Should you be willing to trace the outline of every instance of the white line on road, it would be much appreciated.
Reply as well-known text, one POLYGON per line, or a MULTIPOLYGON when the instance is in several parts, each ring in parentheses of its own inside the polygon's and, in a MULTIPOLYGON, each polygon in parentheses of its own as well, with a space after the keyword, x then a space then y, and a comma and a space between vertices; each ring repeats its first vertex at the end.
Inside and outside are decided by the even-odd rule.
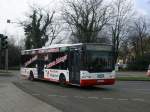
POLYGON ((123 101, 128 101, 129 99, 118 98, 118 100, 123 101))
POLYGON ((31 95, 36 96, 40 96, 40 94, 34 93, 31 95))
POLYGON ((84 99, 86 97, 78 96, 74 96, 75 98, 84 99))
POLYGON ((131 100, 136 101, 142 101, 142 102, 146 100, 139 98, 134 98, 131 100))
MULTIPOLYGON (((106 97, 98 98, 100 97, 90 96, 92 97, 88 96, 90 97, 76 96, 71 96, 78 99, 92 99, 96 100, 100 99, 107 100, 112 100, 125 101, 138 101, 143 102, 146 100, 139 98, 134 98, 130 99, 124 98, 118 98, 106 97)), ((47 96, 51 97, 54 97, 67 98, 68 96, 63 95, 50 94, 47 96)), ((39 94, 33 94, 31 95, 37 96, 41 95, 39 94)))
POLYGON ((51 94, 50 94, 47 96, 51 97, 55 97, 59 95, 51 94))
POLYGON ((134 90, 141 91, 150 91, 150 89, 136 89, 134 90))
POLYGON ((87 97, 90 99, 100 99, 97 97, 87 97))
POLYGON ((113 100, 115 98, 110 98, 104 97, 101 99, 108 100, 113 100))
POLYGON ((66 96, 60 96, 58 97, 67 98, 67 96, 66 96))

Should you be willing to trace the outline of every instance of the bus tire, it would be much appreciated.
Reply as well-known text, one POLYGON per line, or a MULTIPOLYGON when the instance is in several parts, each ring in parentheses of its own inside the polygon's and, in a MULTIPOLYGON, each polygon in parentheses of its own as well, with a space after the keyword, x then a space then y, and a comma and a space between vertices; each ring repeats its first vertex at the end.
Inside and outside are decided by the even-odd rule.
POLYGON ((31 81, 35 80, 34 79, 34 75, 32 71, 30 71, 30 74, 28 79, 31 81))
POLYGON ((64 74, 60 74, 59 78, 59 82, 61 86, 67 86, 66 79, 65 75, 64 74))

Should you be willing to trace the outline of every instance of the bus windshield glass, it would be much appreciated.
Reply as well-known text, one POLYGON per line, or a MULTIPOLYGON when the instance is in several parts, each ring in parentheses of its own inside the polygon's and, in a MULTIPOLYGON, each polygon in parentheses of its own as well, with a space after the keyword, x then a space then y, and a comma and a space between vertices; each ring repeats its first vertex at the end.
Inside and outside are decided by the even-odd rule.
POLYGON ((111 72, 113 69, 113 62, 112 53, 110 52, 94 51, 87 51, 85 57, 84 68, 89 72, 111 72))

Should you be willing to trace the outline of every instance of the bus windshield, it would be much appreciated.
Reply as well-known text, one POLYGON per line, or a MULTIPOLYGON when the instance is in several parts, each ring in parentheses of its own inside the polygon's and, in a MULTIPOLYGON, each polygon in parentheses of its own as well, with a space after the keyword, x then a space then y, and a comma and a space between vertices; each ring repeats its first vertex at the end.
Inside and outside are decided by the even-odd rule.
POLYGON ((84 68, 89 72, 111 72, 113 69, 113 62, 112 53, 110 52, 91 51, 87 51, 85 57, 84 68))

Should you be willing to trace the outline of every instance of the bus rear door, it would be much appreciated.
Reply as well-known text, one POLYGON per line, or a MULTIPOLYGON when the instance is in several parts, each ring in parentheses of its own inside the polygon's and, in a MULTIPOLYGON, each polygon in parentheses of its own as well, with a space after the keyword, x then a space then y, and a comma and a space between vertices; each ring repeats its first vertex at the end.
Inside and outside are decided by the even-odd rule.
POLYGON ((44 78, 44 61, 42 60, 38 60, 37 65, 38 77, 40 79, 44 78))

